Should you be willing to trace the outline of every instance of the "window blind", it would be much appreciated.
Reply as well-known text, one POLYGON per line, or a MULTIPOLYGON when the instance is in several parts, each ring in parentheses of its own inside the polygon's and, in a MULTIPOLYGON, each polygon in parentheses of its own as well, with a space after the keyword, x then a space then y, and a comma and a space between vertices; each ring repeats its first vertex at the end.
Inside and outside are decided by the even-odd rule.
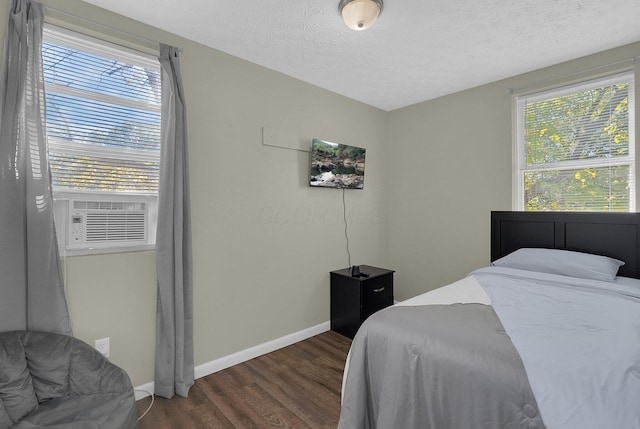
POLYGON ((635 201, 634 130, 634 73, 624 73, 536 94, 517 97, 518 204, 520 210, 552 210, 629 211, 634 209, 635 201))
POLYGON ((156 59, 98 40, 86 38, 50 27, 45 30, 42 50, 46 97, 46 124, 54 192, 67 190, 157 194, 160 150, 160 84, 159 65, 156 59))

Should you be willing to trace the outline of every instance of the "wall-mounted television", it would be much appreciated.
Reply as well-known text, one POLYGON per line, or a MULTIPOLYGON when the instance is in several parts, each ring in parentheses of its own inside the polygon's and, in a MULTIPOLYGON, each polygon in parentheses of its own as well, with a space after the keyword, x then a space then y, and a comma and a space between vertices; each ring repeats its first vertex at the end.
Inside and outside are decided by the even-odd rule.
POLYGON ((358 147, 334 143, 318 139, 313 139, 311 149, 311 159, 310 186, 315 187, 346 189, 364 189, 365 155, 366 149, 358 147))

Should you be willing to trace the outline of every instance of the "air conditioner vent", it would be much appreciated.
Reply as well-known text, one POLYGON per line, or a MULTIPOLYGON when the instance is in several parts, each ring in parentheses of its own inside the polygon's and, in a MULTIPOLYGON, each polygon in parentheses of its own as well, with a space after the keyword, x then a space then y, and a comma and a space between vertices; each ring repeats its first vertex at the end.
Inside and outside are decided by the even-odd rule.
POLYGON ((70 200, 70 211, 68 231, 68 245, 70 249, 88 248, 98 246, 110 246, 117 244, 124 246, 147 244, 148 240, 148 203, 138 201, 128 201, 70 200))
POLYGON ((73 210, 103 210, 107 211, 126 210, 132 211, 135 210, 146 210, 147 202, 114 201, 96 201, 76 200, 72 200, 73 206, 73 210))
POLYGON ((86 238, 87 242, 117 241, 146 241, 146 213, 142 212, 102 213, 88 212, 86 216, 86 238))

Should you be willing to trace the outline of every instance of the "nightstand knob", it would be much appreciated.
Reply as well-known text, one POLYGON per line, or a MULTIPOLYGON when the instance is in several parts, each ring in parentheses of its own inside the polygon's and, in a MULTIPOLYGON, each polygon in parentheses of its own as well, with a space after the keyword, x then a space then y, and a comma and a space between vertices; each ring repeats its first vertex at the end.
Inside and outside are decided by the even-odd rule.
POLYGON ((378 293, 384 291, 385 289, 384 285, 383 287, 377 289, 373 289, 373 293, 374 292, 378 293))

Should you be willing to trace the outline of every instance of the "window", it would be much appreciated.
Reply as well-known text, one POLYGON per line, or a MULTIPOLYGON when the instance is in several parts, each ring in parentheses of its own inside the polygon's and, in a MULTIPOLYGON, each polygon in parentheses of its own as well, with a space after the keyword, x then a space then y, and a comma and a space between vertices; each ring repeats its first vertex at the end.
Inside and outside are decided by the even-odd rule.
POLYGON ((516 145, 517 209, 535 211, 635 211, 634 118, 634 73, 623 73, 549 91, 516 97, 516 145))
POLYGON ((160 153, 161 98, 159 64, 156 58, 115 45, 48 25, 44 32, 42 51, 46 98, 46 120, 57 228, 60 244, 67 251, 106 251, 152 247, 155 242, 155 229, 160 153))

